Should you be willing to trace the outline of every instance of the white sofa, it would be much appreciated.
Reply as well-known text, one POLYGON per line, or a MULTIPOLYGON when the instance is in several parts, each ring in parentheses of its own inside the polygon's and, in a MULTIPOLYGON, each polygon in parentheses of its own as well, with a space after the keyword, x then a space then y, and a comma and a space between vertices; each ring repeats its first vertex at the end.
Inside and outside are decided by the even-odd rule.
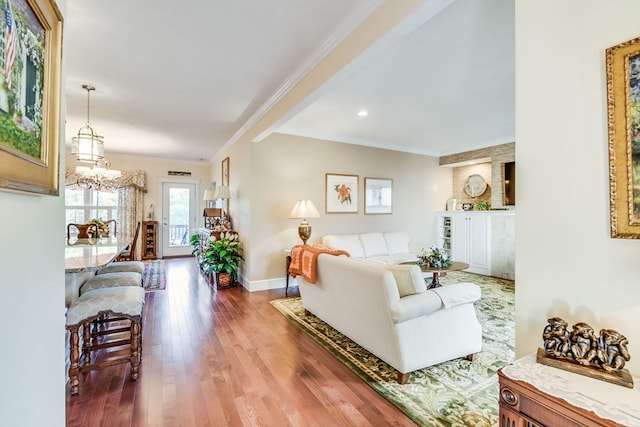
POLYGON ((330 248, 346 250, 352 257, 387 265, 398 264, 405 262, 416 261, 418 252, 423 248, 411 243, 406 232, 375 232, 371 233, 334 235, 326 235, 322 237, 322 244, 330 248))
POLYGON ((427 290, 418 265, 380 265, 344 256, 320 254, 317 259, 317 279, 315 284, 308 283, 302 276, 298 277, 299 290, 305 309, 318 317, 390 365, 398 371, 398 382, 405 384, 412 371, 457 358, 466 357, 472 360, 474 354, 481 351, 482 331, 473 303, 481 297, 480 287, 471 283, 458 283, 427 290))

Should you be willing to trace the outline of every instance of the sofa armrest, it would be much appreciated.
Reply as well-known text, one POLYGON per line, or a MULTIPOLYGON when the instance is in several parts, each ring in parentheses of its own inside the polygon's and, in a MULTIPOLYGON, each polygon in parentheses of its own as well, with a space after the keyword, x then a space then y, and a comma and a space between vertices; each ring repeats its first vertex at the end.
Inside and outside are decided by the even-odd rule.
POLYGON ((433 313, 441 309, 446 309, 464 304, 471 304, 480 299, 481 295, 481 291, 479 286, 472 283, 456 283, 432 289, 419 294, 409 295, 401 298, 391 305, 391 315, 392 319, 395 323, 399 323, 433 313))
POLYGON ((422 293, 410 295, 401 298, 391 305, 391 317, 394 323, 399 323, 426 315, 428 315, 442 308, 442 302, 438 295, 431 291, 427 291, 422 293))
POLYGON ((478 285, 471 283, 454 283, 456 284, 447 285, 431 289, 440 297, 445 308, 446 309, 459 305, 468 303, 472 303, 480 299, 481 295, 481 290, 478 285))

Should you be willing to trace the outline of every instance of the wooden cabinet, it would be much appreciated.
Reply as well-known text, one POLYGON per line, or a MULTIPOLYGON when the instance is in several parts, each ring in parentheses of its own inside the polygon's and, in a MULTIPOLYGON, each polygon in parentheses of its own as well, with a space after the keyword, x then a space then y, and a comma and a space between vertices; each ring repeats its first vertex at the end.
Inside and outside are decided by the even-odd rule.
MULTIPOLYGON (((499 379, 499 427, 586 427, 619 426, 623 425, 611 420, 601 418, 587 409, 570 404, 564 399, 543 392, 528 382, 509 378, 502 370, 498 371, 499 379)), ((543 369, 557 369, 551 367, 547 367, 543 369)), ((567 390, 571 390, 569 384, 567 390)))
POLYGON ((142 259, 145 260, 152 260, 157 258, 157 239, 158 221, 143 221, 142 228, 142 246, 143 244, 142 259))
POLYGON ((491 275, 491 214, 487 212, 444 212, 438 214, 438 246, 446 250, 450 253, 452 260, 467 263, 470 267, 465 271, 485 275, 491 275))

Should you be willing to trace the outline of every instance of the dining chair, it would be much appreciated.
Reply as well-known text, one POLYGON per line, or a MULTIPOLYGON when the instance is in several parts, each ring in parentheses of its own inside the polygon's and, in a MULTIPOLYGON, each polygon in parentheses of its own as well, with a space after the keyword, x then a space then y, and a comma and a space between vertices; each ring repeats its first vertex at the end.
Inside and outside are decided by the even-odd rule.
POLYGON ((135 251, 141 227, 141 221, 138 221, 135 229, 134 236, 132 241, 127 248, 124 249, 116 259, 116 261, 135 261, 135 251))
POLYGON ((93 235, 97 237, 98 231, 97 224, 93 223, 84 224, 74 223, 69 223, 67 226, 67 238, 69 239, 71 235, 71 227, 75 227, 78 231, 77 238, 90 238, 89 230, 93 227, 93 235))

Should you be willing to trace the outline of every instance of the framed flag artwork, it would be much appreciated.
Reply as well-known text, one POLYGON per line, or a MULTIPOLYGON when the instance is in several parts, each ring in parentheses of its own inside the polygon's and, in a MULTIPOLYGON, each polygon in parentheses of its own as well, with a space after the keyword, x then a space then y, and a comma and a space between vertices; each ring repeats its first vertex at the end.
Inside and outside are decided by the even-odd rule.
POLYGON ((0 19, 0 29, 4 42, 0 47, 0 55, 4 60, 4 65, 0 67, 1 86, 0 91, 0 190, 6 190, 59 196, 60 110, 61 90, 62 15, 53 0, 0 0, 3 13, 0 19))

